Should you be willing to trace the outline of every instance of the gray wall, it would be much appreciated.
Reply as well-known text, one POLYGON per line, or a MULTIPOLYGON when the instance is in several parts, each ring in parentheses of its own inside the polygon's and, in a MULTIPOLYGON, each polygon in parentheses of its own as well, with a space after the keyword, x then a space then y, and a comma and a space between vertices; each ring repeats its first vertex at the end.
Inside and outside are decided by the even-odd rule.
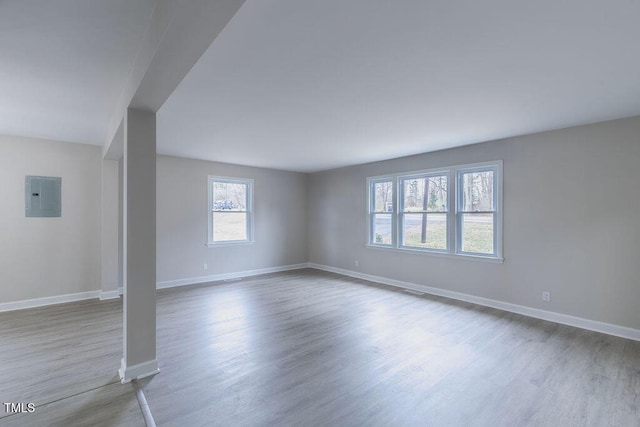
POLYGON ((101 202, 101 148, 95 146, 4 136, 0 137, 0 303, 90 291, 100 290, 101 202), (25 218, 24 181, 26 175, 62 176, 62 218, 25 218))
POLYGON ((101 191, 101 217, 102 222, 101 235, 101 269, 102 273, 101 282, 101 289, 104 293, 117 291, 119 284, 119 271, 122 263, 118 251, 118 244, 120 239, 119 220, 120 213, 119 208, 120 191, 119 187, 118 164, 118 160, 102 160, 101 164, 102 176, 101 182, 102 186, 101 191))
POLYGON ((306 201, 307 175, 296 173, 163 156, 158 156, 157 167, 157 278, 160 282, 289 265, 307 262, 307 205, 306 201), (254 179, 254 244, 207 248, 207 175, 216 175, 254 179), (203 269, 204 263, 208 263, 208 270, 203 269))
POLYGON ((397 159, 316 173, 309 177, 309 258, 311 262, 571 315, 640 329, 640 259, 640 117, 625 119, 508 139, 397 159), (371 176, 500 159, 504 161, 504 264, 492 263, 370 248, 366 248, 366 177, 371 176), (551 291, 552 302, 542 302, 542 290, 551 291), (359 268, 353 265, 359 259, 359 268))
MULTIPOLYGON (((537 134, 318 173, 309 175, 162 156, 157 159, 157 281, 168 281, 311 262, 630 327, 640 329, 640 316, 636 307, 640 297, 640 226, 640 117, 537 134), (366 177, 378 175, 499 159, 504 161, 504 264, 500 264, 366 248, 366 177), (206 248, 207 218, 207 178, 211 174, 255 179, 255 245, 206 248), (551 291, 552 301, 545 304, 540 297, 543 290, 551 291)), ((100 289, 100 175, 101 155, 99 147, 13 137, 0 137, 0 303, 100 289), (63 176, 63 218, 24 218, 24 176, 28 174, 63 176)))

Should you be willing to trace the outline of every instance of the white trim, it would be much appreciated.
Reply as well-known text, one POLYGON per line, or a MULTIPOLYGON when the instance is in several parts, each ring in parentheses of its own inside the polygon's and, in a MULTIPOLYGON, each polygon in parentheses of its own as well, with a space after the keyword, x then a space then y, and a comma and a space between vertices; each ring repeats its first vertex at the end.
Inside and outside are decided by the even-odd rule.
POLYGON ((155 359, 149 361, 134 365, 130 366, 125 366, 125 362, 124 359, 121 359, 121 366, 118 371, 122 384, 128 383, 133 380, 137 380, 154 375, 160 372, 157 360, 155 359))
POLYGON ((245 240, 247 241, 227 241, 212 243, 207 243, 205 246, 212 248, 228 246, 252 245, 256 243, 255 241, 251 241, 245 240))
POLYGON ((397 216, 397 203, 393 196, 396 194, 396 182, 392 176, 379 176, 377 177, 371 177, 367 178, 367 219, 366 223, 367 231, 367 244, 372 245, 376 245, 383 248, 394 248, 396 240, 396 232, 393 226, 396 222, 397 216), (382 215, 386 214, 391 216, 391 244, 381 244, 376 243, 373 228, 373 223, 372 218, 377 214, 382 215), (386 209, 386 205, 384 211, 375 211, 375 195, 372 197, 373 188, 376 183, 390 182, 392 185, 392 211, 390 212, 386 209))
POLYGON ((388 250, 403 251, 413 251, 428 255, 443 255, 451 257, 472 257, 479 261, 504 263, 503 252, 503 160, 495 160, 470 164, 458 165, 414 171, 367 177, 367 218, 366 222, 367 236, 366 247, 388 250), (426 212, 429 214, 442 213, 446 214, 447 222, 446 236, 447 240, 447 250, 442 250, 405 246, 402 241, 402 218, 409 212, 404 212, 404 190, 402 182, 408 179, 433 176, 447 176, 447 212, 426 212), (493 242, 494 254, 487 254, 461 251, 461 212, 459 211, 461 202, 461 174, 485 170, 494 170, 494 176, 494 225, 493 242), (393 186, 393 212, 374 212, 374 201, 372 197, 373 185, 382 182, 391 182, 393 186), (391 214, 391 225, 392 243, 388 245, 376 244, 373 229, 373 220, 374 214, 391 214))
POLYGON ((308 263, 301 263, 292 265, 272 267, 238 272, 215 274, 215 275, 187 278, 167 281, 157 282, 157 289, 162 289, 183 286, 196 285, 196 284, 247 277, 265 274, 308 268, 308 263))
POLYGON ((426 293, 494 308, 509 312, 575 327, 633 340, 640 341, 640 330, 632 328, 607 323, 539 309, 457 292, 388 278, 361 273, 339 268, 309 262, 309 267, 316 269, 397 287, 426 293))
POLYGON ((207 241, 206 245, 210 248, 220 246, 224 246, 232 244, 250 244, 255 243, 254 230, 254 213, 253 200, 254 178, 240 178, 212 175, 208 175, 207 187, 208 195, 208 208, 207 241), (247 240, 225 241, 221 241, 217 242, 213 240, 213 216, 214 212, 213 187, 213 182, 219 182, 234 183, 246 185, 246 203, 245 212, 247 221, 246 228, 247 240))
POLYGON ((120 296, 120 291, 116 289, 117 290, 108 291, 104 291, 100 292, 99 299, 101 300, 105 300, 118 299, 120 296))
POLYGON ((492 166, 503 160, 489 160, 491 161, 486 161, 464 164, 458 164, 426 169, 403 172, 399 172, 387 174, 368 177, 367 179, 376 180, 392 180, 402 176, 414 176, 428 174, 436 174, 447 173, 452 170, 481 168, 487 166, 492 166))
POLYGON ((502 237, 503 227, 503 161, 499 160, 494 162, 486 162, 468 165, 470 167, 460 167, 453 170, 453 176, 455 184, 455 212, 453 217, 455 221, 455 246, 454 253, 457 255, 468 255, 492 258, 502 259, 503 248, 502 245, 503 241, 502 237), (465 213, 473 213, 461 211, 463 195, 462 190, 462 175, 470 173, 486 171, 488 170, 494 170, 494 189, 493 193, 494 201, 494 210, 491 212, 494 216, 493 254, 486 254, 462 251, 462 234, 460 231, 462 227, 462 218, 465 213))
POLYGON ((415 253, 422 254, 427 253, 434 256, 452 259, 477 261, 493 263, 504 263, 504 258, 498 258, 491 256, 476 255, 471 253, 461 253, 455 254, 441 251, 420 249, 419 248, 405 247, 398 248, 387 246, 369 244, 365 244, 365 248, 377 250, 392 251, 405 254, 414 252, 415 253))
MULTIPOLYGON (((451 174, 449 170, 444 170, 412 175, 401 175, 396 177, 397 185, 397 213, 396 230, 397 239, 395 248, 401 250, 413 250, 432 253, 444 253, 451 254, 450 239, 451 234, 450 225, 450 217, 451 195, 450 188, 451 174), (447 193, 446 199, 447 211, 423 211, 415 212, 405 211, 405 181, 419 179, 423 179, 427 180, 433 177, 446 177, 447 193), (446 221, 446 228, 445 233, 446 249, 423 248, 405 245, 404 238, 404 225, 405 217, 412 214, 423 214, 423 222, 429 215, 440 214, 444 214, 446 221)), ((426 181, 423 198, 427 198, 428 183, 426 181)))
POLYGON ((100 297, 101 291, 97 290, 96 291, 92 291, 77 293, 52 296, 4 303, 0 303, 0 312, 4 312, 16 310, 32 308, 58 304, 82 300, 92 299, 100 297))
MULTIPOLYGON (((0 303, 0 312, 6 312, 11 311, 65 303, 83 300, 98 298, 104 300, 116 299, 123 295, 123 288, 121 286, 116 290, 103 292, 99 290, 72 294, 61 295, 25 300, 4 303, 0 303)), ((309 267, 307 263, 300 263, 291 265, 271 267, 259 269, 197 277, 173 280, 169 281, 157 282, 156 287, 160 289, 192 285, 209 282, 240 278, 272 273, 301 269, 309 267)))

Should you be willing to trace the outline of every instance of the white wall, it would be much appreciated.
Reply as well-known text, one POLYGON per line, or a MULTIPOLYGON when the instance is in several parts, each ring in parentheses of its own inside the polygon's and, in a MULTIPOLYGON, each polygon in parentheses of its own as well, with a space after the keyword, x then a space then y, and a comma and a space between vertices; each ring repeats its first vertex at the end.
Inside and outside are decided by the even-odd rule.
POLYGON ((310 262, 556 312, 633 328, 640 329, 640 189, 640 117, 619 120, 491 142, 414 156, 316 173, 309 177, 309 254, 310 262), (493 160, 504 160, 504 263, 500 264, 370 248, 366 248, 366 178, 370 176, 493 160), (544 303, 541 297, 543 289, 551 292, 552 302, 544 303), (356 258, 360 264, 354 268, 356 258))
POLYGON ((0 137, 0 303, 67 294, 100 290, 101 205, 101 148, 95 146, 4 136, 0 137), (62 218, 25 218, 24 182, 25 175, 62 176, 62 218))
POLYGON ((306 196, 307 174, 288 172, 164 156, 158 156, 157 169, 157 281, 162 282, 297 264, 307 262, 307 200, 306 196), (208 201, 207 197, 208 175, 214 175, 254 179, 254 244, 227 246, 207 248, 207 221, 208 201), (202 267, 205 263, 209 265, 207 271, 202 267))

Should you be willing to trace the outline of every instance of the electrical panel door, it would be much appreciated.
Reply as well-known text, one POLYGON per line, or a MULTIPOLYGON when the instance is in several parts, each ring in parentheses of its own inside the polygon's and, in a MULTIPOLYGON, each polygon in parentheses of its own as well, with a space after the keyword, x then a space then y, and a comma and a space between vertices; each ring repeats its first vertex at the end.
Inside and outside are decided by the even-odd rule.
POLYGON ((25 217, 61 217, 61 177, 25 176, 25 217))

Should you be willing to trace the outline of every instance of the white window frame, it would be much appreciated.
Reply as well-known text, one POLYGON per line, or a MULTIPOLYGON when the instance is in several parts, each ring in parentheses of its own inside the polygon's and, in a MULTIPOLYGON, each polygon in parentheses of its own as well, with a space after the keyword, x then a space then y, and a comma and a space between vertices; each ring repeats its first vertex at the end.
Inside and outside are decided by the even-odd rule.
POLYGON ((397 221, 397 211, 398 204, 394 197, 396 190, 397 183, 395 177, 391 176, 385 176, 381 177, 367 178, 368 186, 367 208, 368 214, 367 225, 368 245, 376 247, 387 248, 392 248, 396 246, 397 236, 397 231, 394 225, 397 221), (393 207, 391 213, 387 210, 383 211, 375 211, 375 200, 374 189, 376 184, 383 182, 392 182, 392 197, 393 207), (374 236, 374 219, 376 214, 391 214, 391 228, 392 240, 391 244, 377 243, 374 236))
MULTIPOLYGON (((254 179, 209 175, 207 188, 208 190, 208 206, 207 247, 218 247, 222 246, 252 244, 255 243, 254 237, 253 222, 254 215, 253 208, 253 193, 254 179), (246 213, 247 239, 243 240, 223 241, 213 241, 214 220, 213 215, 214 211, 213 186, 214 182, 241 184, 247 185, 247 203, 246 210, 241 212, 246 213)), ((232 211, 240 213, 240 211, 232 211)))
POLYGON ((367 241, 366 246, 370 248, 404 252, 422 253, 430 255, 457 258, 462 258, 493 262, 503 262, 503 160, 496 160, 487 162, 459 165, 409 172, 384 175, 367 178, 367 241), (406 246, 402 245, 401 239, 402 231, 403 194, 402 182, 407 179, 434 176, 447 175, 447 250, 406 246), (494 170, 494 231, 493 254, 476 253, 462 251, 461 241, 462 237, 462 195, 460 181, 463 173, 485 171, 494 170), (373 184, 390 180, 393 184, 394 210, 392 214, 392 245, 376 243, 373 236, 373 219, 375 213, 372 208, 374 200, 372 200, 373 184))
POLYGON ((398 214, 397 229, 398 241, 397 248, 402 249, 444 253, 448 253, 451 247, 451 243, 449 237, 450 233, 451 223, 449 216, 449 211, 451 210, 450 183, 450 172, 446 169, 442 170, 432 170, 424 172, 398 175, 396 178, 398 191, 397 195, 398 205, 398 214), (429 178, 439 176, 447 176, 447 211, 439 212, 435 211, 426 213, 428 217, 429 214, 444 213, 447 220, 447 232, 446 230, 447 241, 445 249, 427 248, 404 245, 404 235, 403 230, 405 210, 404 201, 404 181, 415 179, 429 178))
POLYGON ((502 226, 502 208, 501 204, 502 194, 502 178, 501 163, 499 164, 482 164, 470 165, 470 167, 463 167, 456 169, 456 173, 455 177, 456 183, 456 229, 460 231, 456 233, 456 253, 461 255, 480 256, 495 258, 502 258, 501 238, 502 226), (494 254, 484 254, 465 251, 462 250, 462 218, 465 213, 470 214, 493 213, 493 244, 494 254), (473 211, 466 211, 462 210, 463 203, 462 180, 464 174, 479 172, 484 172, 487 171, 493 171, 494 175, 494 181, 493 202, 494 210, 485 212, 473 211))

